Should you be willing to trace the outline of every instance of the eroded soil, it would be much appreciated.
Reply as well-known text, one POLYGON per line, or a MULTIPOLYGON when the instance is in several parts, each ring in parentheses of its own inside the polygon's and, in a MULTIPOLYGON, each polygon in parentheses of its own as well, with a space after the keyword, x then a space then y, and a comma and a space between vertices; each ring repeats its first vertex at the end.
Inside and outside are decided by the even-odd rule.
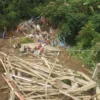
MULTIPOLYGON (((60 53, 59 58, 60 63, 65 67, 69 67, 68 68, 83 72, 90 76, 91 77, 92 76, 88 71, 83 68, 85 67, 87 69, 89 68, 87 66, 83 64, 82 61, 81 61, 78 59, 71 58, 70 54, 68 52, 62 51, 64 52, 60 53), (82 68, 83 65, 85 66, 83 67, 82 68)), ((19 39, 12 36, 15 35, 15 36, 19 35, 12 32, 9 36, 9 34, 7 34, 6 39, 0 39, 0 51, 5 52, 3 53, 10 54, 8 53, 13 52, 13 54, 19 56, 19 51, 18 50, 13 48, 13 45, 18 43, 19 39)), ((9 92, 9 88, 5 81, 3 79, 1 75, 4 71, 2 65, 0 65, 0 100, 8 100, 9 92)))

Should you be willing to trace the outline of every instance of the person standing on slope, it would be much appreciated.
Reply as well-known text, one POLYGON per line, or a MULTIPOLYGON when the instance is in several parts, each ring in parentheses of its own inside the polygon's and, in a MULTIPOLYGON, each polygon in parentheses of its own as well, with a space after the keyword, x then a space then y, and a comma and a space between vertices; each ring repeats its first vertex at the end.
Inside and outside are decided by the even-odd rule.
POLYGON ((4 40, 5 36, 7 30, 5 26, 4 29, 4 30, 2 34, 2 37, 4 40))

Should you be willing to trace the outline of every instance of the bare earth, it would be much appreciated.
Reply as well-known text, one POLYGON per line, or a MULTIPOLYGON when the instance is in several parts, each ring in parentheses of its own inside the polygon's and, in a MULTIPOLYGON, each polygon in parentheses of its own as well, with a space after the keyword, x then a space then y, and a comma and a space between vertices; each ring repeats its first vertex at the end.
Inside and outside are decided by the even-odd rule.
MULTIPOLYGON (((74 59, 70 57, 70 54, 64 51, 61 53, 60 52, 59 59, 60 63, 64 66, 69 68, 72 69, 79 71, 81 71, 85 73, 91 77, 91 74, 81 66, 84 65, 84 66, 87 70, 87 66, 82 63, 83 62, 78 59, 74 59)), ((7 54, 9 54, 12 50, 14 54, 18 56, 19 55, 19 51, 14 49, 13 46, 14 44, 18 43, 18 39, 10 38, 12 39, 0 39, 0 51, 5 52, 7 54)), ((8 100, 9 90, 9 88, 6 83, 3 79, 1 75, 3 72, 4 71, 1 65, 0 66, 0 100, 8 100)), ((15 35, 14 34, 13 32, 12 35, 9 36, 15 35)))

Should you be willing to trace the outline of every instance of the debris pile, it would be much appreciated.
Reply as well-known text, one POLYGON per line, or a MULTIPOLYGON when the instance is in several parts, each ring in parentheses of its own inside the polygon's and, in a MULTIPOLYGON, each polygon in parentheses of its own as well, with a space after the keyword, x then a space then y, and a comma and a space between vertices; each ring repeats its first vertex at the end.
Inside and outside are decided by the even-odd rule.
MULTIPOLYGON (((61 51, 63 51, 63 47, 66 48, 70 48, 70 46, 65 45, 62 41, 60 36, 56 34, 55 33, 55 29, 52 29, 54 28, 48 26, 49 28, 48 30, 44 31, 40 28, 45 24, 49 23, 47 22, 49 21, 42 17, 40 21, 43 25, 41 25, 36 23, 37 21, 35 22, 31 19, 20 24, 17 28, 17 32, 19 33, 23 33, 24 35, 23 39, 28 38, 34 40, 34 43, 27 43, 22 44, 18 43, 17 45, 13 45, 14 49, 19 49, 20 52, 25 54, 25 58, 20 58, 16 56, 10 50, 11 54, 8 55, 2 52, 0 52, 0 61, 5 71, 2 75, 2 76, 9 86, 10 88, 10 99, 8 100, 15 100, 16 97, 20 99, 21 100, 90 100, 96 96, 98 95, 95 93, 90 94, 90 90, 96 89, 96 82, 86 75, 84 73, 77 71, 69 69, 68 68, 61 65, 61 61, 59 61, 59 57, 58 57, 61 51), (26 54, 30 54, 31 58, 27 55, 26 54)), ((96 77, 96 74, 94 74, 94 77, 96 77)))
MULTIPOLYGON (((63 47, 66 45, 61 41, 63 41, 59 35, 57 34, 56 33, 56 29, 53 28, 47 24, 47 21, 46 20, 45 23, 44 22, 43 19, 45 20, 47 19, 42 18, 41 16, 41 19, 35 20, 31 19, 27 21, 23 21, 25 22, 19 24, 16 31, 20 34, 22 34, 20 33, 24 34, 24 38, 30 38, 34 40, 34 42, 38 42, 42 44, 54 46, 63 47), (45 24, 46 24, 47 28, 48 29, 43 30, 42 27, 46 26, 43 24, 45 24), (40 24, 41 22, 42 24, 40 24)), ((66 47, 68 47, 67 45, 66 47)))
MULTIPOLYGON (((19 33, 23 33, 26 39, 27 37, 32 38, 33 38, 35 42, 40 42, 48 44, 50 43, 51 37, 53 39, 54 38, 55 30, 56 29, 52 29, 54 28, 48 26, 48 29, 44 31, 40 28, 42 28, 42 24, 41 26, 40 23, 35 22, 35 21, 31 19, 28 21, 24 21, 24 22, 19 24, 16 31, 19 33)), ((41 23, 41 20, 40 21, 41 23)))
POLYGON ((51 52, 56 53, 62 51, 61 48, 57 47, 53 47, 49 45, 47 45, 43 43, 42 44, 40 43, 29 43, 25 44, 21 44, 21 48, 19 48, 20 53, 21 52, 28 53, 26 54, 31 53, 31 55, 52 55, 50 54, 51 52))
POLYGON ((36 22, 38 22, 38 21, 35 21, 31 19, 32 20, 26 21, 18 25, 17 32, 20 33, 24 33, 23 41, 26 37, 26 41, 30 39, 27 38, 30 38, 34 40, 34 43, 19 43, 20 45, 20 49, 18 43, 17 45, 13 45, 14 48, 19 48, 20 52, 25 53, 32 53, 34 55, 38 55, 47 54, 45 53, 52 50, 47 50, 48 46, 50 49, 51 47, 54 52, 55 50, 56 49, 52 47, 56 47, 59 51, 61 51, 59 47, 63 47, 65 50, 66 46, 61 42, 61 39, 59 35, 58 34, 54 34, 56 33, 56 29, 54 29, 50 26, 46 25, 48 26, 48 29, 44 31, 42 28, 44 24, 48 24, 47 23, 45 20, 46 23, 44 23, 43 18, 40 20, 41 19, 37 19, 41 21, 40 22, 42 22, 42 25, 36 22), (18 27, 21 27, 21 30, 19 30, 20 28, 18 27))
POLYGON ((14 94, 21 100, 89 100, 93 97, 89 94, 89 90, 90 90, 96 87, 96 82, 89 78, 88 76, 81 72, 68 69, 66 66, 66 68, 61 65, 58 58, 59 52, 55 55, 45 57, 37 56, 31 59, 25 58, 24 60, 16 56, 12 55, 7 55, 1 52, 0 55, 0 62, 1 62, 4 69, 5 69, 5 73, 2 76, 8 84, 13 92, 12 94, 14 95, 14 94))

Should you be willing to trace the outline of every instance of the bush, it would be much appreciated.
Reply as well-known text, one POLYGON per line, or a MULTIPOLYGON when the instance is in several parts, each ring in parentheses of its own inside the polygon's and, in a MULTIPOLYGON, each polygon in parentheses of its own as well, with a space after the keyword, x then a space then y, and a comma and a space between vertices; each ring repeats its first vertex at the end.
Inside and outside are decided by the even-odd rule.
POLYGON ((77 46, 75 47, 74 47, 70 49, 69 50, 69 51, 72 55, 72 57, 81 59, 84 63, 85 64, 93 69, 95 68, 96 64, 100 62, 100 58, 99 60, 100 56, 100 47, 97 48, 97 46, 95 46, 91 48, 84 50, 79 49, 77 46))
POLYGON ((79 48, 84 49, 91 48, 92 44, 92 42, 96 37, 97 39, 96 35, 98 34, 95 30, 95 26, 90 22, 89 22, 83 27, 82 28, 82 29, 79 33, 79 34, 76 38, 78 45, 79 48))
POLYGON ((94 15, 89 18, 89 21, 90 19, 93 24, 94 24, 96 31, 100 33, 100 14, 99 13, 95 13, 94 15))
POLYGON ((77 45, 73 48, 71 48, 70 52, 72 53, 73 57, 77 57, 81 59, 85 64, 93 68, 95 68, 96 64, 100 62, 100 35, 97 31, 96 33, 95 26, 95 25, 91 23, 93 22, 88 22, 82 29, 79 33, 80 34, 76 37, 77 43, 77 45))

